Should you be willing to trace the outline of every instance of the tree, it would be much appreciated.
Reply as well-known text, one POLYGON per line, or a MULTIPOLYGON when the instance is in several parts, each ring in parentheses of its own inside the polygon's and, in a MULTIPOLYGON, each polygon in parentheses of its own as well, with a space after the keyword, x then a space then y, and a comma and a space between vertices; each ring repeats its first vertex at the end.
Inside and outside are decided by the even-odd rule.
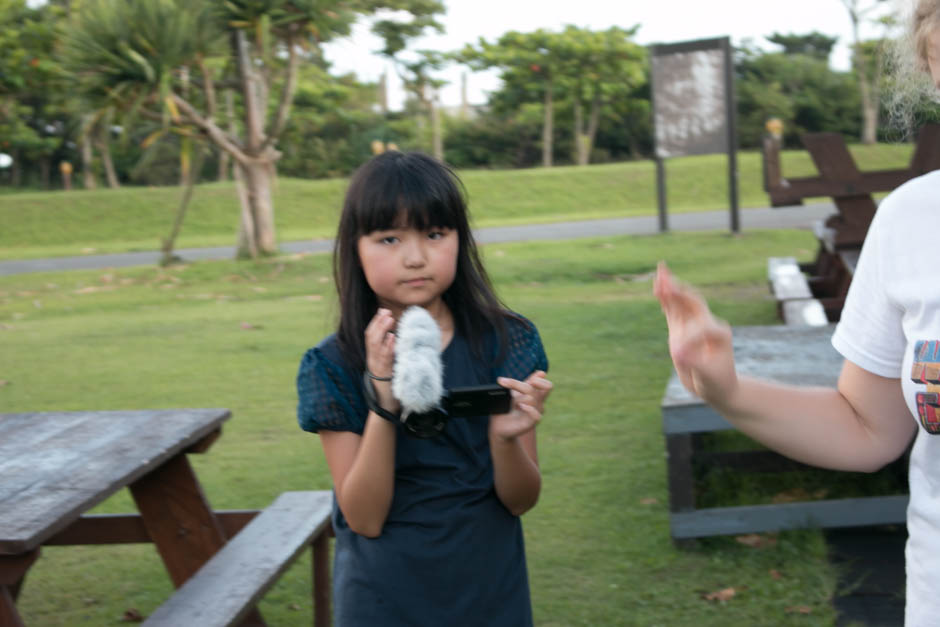
POLYGON ((566 87, 564 91, 572 102, 574 115, 574 134, 575 160, 578 165, 588 164, 599 124, 602 107, 615 99, 628 98, 632 89, 640 85, 644 78, 645 49, 631 40, 638 27, 627 30, 615 27, 599 32, 568 26, 556 39, 558 54, 563 60, 560 66, 560 78, 566 87))
POLYGON ((81 78, 83 90, 131 114, 198 130, 198 135, 232 157, 241 211, 237 249, 239 257, 275 254, 276 241, 272 192, 280 152, 276 146, 289 118, 300 66, 320 44, 350 31, 351 24, 362 14, 373 14, 382 9, 408 12, 414 21, 390 29, 387 20, 377 21, 373 29, 395 39, 394 45, 402 45, 411 34, 420 32, 444 8, 439 0, 89 0, 76 12, 66 45, 69 61, 81 78), (218 119, 217 94, 221 86, 230 86, 239 95, 240 129, 231 129, 218 119), (213 58, 227 61, 220 67, 213 66, 213 58))
POLYGON ((551 167, 553 160, 554 105, 557 87, 556 78, 563 60, 559 55, 560 50, 557 44, 557 34, 541 29, 531 33, 507 32, 492 44, 481 37, 477 46, 468 45, 457 55, 459 59, 474 69, 500 68, 502 82, 523 93, 541 93, 543 105, 542 154, 542 167, 551 167))
MULTIPOLYGON (((417 58, 411 61, 403 61, 399 60, 396 64, 401 79, 406 90, 412 94, 427 117, 431 131, 431 153, 438 159, 442 160, 444 154, 439 96, 439 90, 446 82, 432 77, 431 72, 442 69, 448 59, 443 53, 427 50, 421 50, 416 52, 417 58)), ((419 136, 424 134, 420 131, 424 123, 419 123, 419 136)))
POLYGON ((737 52, 735 61, 739 139, 744 146, 759 146, 766 120, 771 117, 781 118, 785 124, 785 144, 792 146, 800 146, 799 135, 808 132, 828 131, 848 134, 857 130, 859 121, 859 93, 853 74, 831 70, 827 63, 814 56, 802 54, 767 53, 742 48, 737 52))
POLYGON ((799 54, 807 55, 828 63, 832 50, 838 38, 826 35, 817 31, 804 34, 786 34, 774 33, 765 39, 783 47, 783 53, 788 55, 799 54))
POLYGON ((861 24, 887 0, 870 0, 866 2, 859 0, 840 0, 848 11, 852 26, 853 37, 852 52, 852 63, 859 87, 862 123, 861 142, 868 144, 876 143, 878 127, 878 115, 880 107, 880 93, 882 74, 882 64, 880 53, 873 65, 870 54, 866 59, 866 49, 860 34, 861 24))
POLYGON ((38 167, 43 185, 48 187, 51 182, 54 155, 64 147, 68 125, 66 92, 63 88, 63 72, 54 52, 59 26, 63 13, 59 7, 51 5, 32 8, 23 0, 0 0, 0 47, 4 51, 0 58, 0 151, 10 153, 13 158, 13 182, 18 185, 26 165, 38 167))

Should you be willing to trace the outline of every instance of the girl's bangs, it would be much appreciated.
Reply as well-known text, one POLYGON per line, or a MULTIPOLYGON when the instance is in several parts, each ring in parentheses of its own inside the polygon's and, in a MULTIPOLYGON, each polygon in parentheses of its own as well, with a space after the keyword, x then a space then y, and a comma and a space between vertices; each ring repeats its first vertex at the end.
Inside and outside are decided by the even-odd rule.
POLYGON ((376 231, 407 227, 424 230, 436 227, 454 229, 458 227, 459 221, 458 214, 463 202, 453 182, 436 180, 434 176, 409 176, 409 172, 396 172, 397 176, 377 177, 385 180, 370 180, 365 187, 367 191, 357 211, 358 234, 363 235, 376 231))

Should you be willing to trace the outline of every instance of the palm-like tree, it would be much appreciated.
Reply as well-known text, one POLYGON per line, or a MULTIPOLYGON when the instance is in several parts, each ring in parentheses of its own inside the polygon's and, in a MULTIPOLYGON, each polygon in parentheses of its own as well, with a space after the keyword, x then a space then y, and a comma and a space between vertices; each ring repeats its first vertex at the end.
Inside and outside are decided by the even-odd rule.
POLYGON ((119 107, 125 114, 159 120, 166 128, 193 129, 190 135, 210 142, 233 158, 240 206, 239 257, 275 254, 276 242, 272 191, 278 157, 277 142, 289 118, 300 63, 309 51, 335 36, 347 34, 358 15, 386 8, 405 10, 415 16, 415 23, 432 22, 431 16, 443 10, 440 0, 87 0, 75 14, 65 44, 66 55, 79 80, 82 91, 119 107), (220 86, 231 87, 239 95, 240 131, 217 120, 217 94, 220 86))

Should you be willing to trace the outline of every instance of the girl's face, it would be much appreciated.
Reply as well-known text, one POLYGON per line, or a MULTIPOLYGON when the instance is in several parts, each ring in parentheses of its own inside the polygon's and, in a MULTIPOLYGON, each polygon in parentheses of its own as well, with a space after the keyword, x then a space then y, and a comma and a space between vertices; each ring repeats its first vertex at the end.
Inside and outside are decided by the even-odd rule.
POLYGON ((408 306, 417 305, 427 308, 436 306, 442 295, 450 286, 455 278, 459 245, 458 234, 454 229, 436 228, 421 230, 406 226, 371 232, 359 238, 357 248, 360 262, 367 282, 376 295, 380 305, 398 313, 408 306))

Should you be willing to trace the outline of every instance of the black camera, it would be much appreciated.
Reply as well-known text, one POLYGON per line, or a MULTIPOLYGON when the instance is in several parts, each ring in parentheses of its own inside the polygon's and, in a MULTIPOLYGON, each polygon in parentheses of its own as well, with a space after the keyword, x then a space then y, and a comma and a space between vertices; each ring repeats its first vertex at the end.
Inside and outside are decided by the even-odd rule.
POLYGON ((404 419, 382 408, 377 401, 374 388, 368 374, 364 373, 363 382, 364 394, 369 408, 381 417, 394 423, 401 422, 407 434, 420 438, 432 438, 442 433, 449 418, 462 418, 507 413, 511 406, 511 393, 509 389, 496 384, 458 387, 445 390, 439 406, 426 412, 409 414, 404 419))

